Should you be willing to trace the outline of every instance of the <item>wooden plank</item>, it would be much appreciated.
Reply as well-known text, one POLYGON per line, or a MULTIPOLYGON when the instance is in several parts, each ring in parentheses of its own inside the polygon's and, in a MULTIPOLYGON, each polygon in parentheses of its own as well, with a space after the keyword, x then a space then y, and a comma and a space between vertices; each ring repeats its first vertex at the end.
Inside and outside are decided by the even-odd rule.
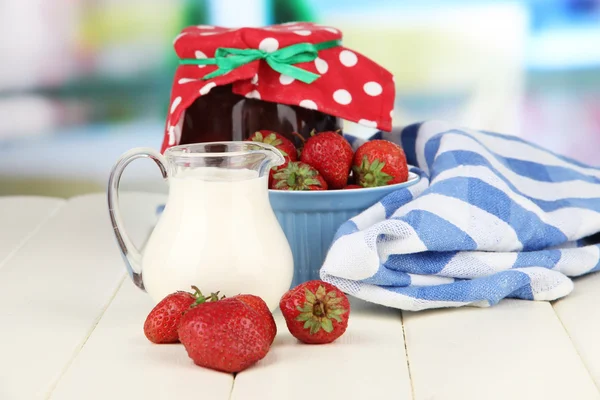
POLYGON ((0 268, 12 254, 22 246, 26 240, 58 210, 66 201, 62 199, 45 197, 21 196, 9 196, 5 197, 0 197, 0 219, 1 223, 0 234, 0 268))
POLYGON ((198 399, 225 400, 229 399, 233 382, 233 375, 202 368, 193 364, 182 345, 155 345, 148 341, 143 333, 143 324, 146 316, 153 306, 150 296, 137 289, 128 277, 83 348, 58 384, 51 397, 52 400, 137 399, 153 400, 172 399, 198 399))
POLYGON ((600 332, 600 310, 597 305, 600 304, 600 274, 596 273, 575 280, 575 284, 574 291, 568 296, 554 303, 554 309, 561 321, 571 340, 595 382, 600 389, 600 347, 598 344, 598 335, 600 332))
POLYGON ((275 313, 278 326, 278 335, 268 355, 255 366, 237 375, 232 394, 232 400, 290 400, 312 398, 318 398, 335 400, 350 399, 411 399, 411 391, 403 338, 401 316, 399 311, 370 304, 359 300, 351 299, 352 312, 347 332, 334 343, 325 345, 303 345, 290 335, 279 311, 275 313))
POLYGON ((466 308, 415 313, 404 313, 405 334, 415 400, 435 399, 454 400, 506 399, 517 400, 545 399, 550 400, 576 399, 581 400, 600 399, 600 395, 581 360, 549 303, 507 300, 489 309, 466 308))
MULTIPOLYGON (((44 224, 0 270, 0 354, 2 358, 0 365, 0 398, 14 400, 23 399, 30 400, 46 398, 84 342, 114 295, 125 274, 124 264, 118 251, 108 216, 105 194, 99 194, 72 199, 44 224)), ((141 242, 154 222, 156 205, 163 196, 132 196, 123 196, 124 207, 134 241, 141 242)))

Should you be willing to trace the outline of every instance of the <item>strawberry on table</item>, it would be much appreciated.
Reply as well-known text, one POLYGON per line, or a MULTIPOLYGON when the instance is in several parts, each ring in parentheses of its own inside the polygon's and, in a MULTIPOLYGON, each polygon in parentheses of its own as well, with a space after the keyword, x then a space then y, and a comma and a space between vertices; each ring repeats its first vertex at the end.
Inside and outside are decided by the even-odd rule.
POLYGON ((408 178, 408 167, 405 154, 402 148, 396 144, 385 140, 373 140, 365 143, 358 148, 354 156, 353 163, 353 170, 357 184, 364 187, 373 187, 389 185, 405 182, 408 178))
POLYGON ((319 171, 331 189, 341 189, 347 184, 349 173, 352 165, 353 155, 352 147, 344 137, 338 133, 329 131, 316 134, 307 139, 300 157, 301 161, 310 165, 319 171))
POLYGON ((310 344, 322 344, 332 342, 341 336, 346 330, 350 313, 350 305, 346 295, 335 286, 320 280, 313 280, 299 285, 286 293, 280 300, 280 308, 286 322, 288 329, 292 335, 302 342, 310 344))
POLYGON ((275 321, 273 316, 264 300, 258 296, 253 295, 249 294, 241 294, 230 298, 227 298, 223 301, 232 299, 240 301, 244 303, 249 306, 265 319, 268 327, 271 344, 272 343, 277 333, 277 329, 275 321))
POLYGON ((179 337, 189 356, 195 364, 207 368, 232 373, 239 372, 251 366, 266 356, 272 342, 272 332, 267 319, 248 304, 235 298, 230 298, 213 302, 206 302, 193 307, 185 313, 181 320, 178 331, 179 337))
POLYGON ((197 291, 193 294, 183 291, 178 291, 167 296, 156 305, 151 311, 147 317, 144 324, 144 334, 151 342, 159 344, 168 343, 175 343, 179 341, 177 328, 184 312, 188 310, 193 304, 204 302, 206 299, 196 287, 192 287, 197 291))
POLYGON ((285 167, 280 169, 274 174, 271 186, 272 189, 283 190, 295 190, 299 191, 306 190, 327 190, 328 186, 326 182, 316 169, 306 163, 300 162, 289 162, 285 167))

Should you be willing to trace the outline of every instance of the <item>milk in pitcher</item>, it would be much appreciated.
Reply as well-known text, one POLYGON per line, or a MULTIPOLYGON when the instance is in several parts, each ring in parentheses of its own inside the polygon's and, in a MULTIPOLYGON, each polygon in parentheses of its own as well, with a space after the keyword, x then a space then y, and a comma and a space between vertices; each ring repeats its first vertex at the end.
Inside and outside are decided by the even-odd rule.
POLYGON ((271 207, 268 192, 268 176, 272 167, 281 165, 286 161, 280 151, 266 143, 240 142, 219 142, 174 146, 165 151, 164 156, 155 150, 147 148, 132 149, 121 156, 111 172, 108 194, 109 213, 117 241, 130 276, 137 287, 148 292, 156 304, 168 295, 177 291, 192 291, 191 286, 196 286, 206 295, 217 292, 228 297, 240 294, 251 294, 261 297, 272 311, 277 308, 280 298, 290 287, 293 275, 293 257, 288 241, 271 207), (163 176, 169 183, 169 195, 163 212, 142 253, 138 250, 124 230, 118 204, 119 182, 123 171, 130 162, 139 158, 149 158, 157 164, 163 176))
POLYGON ((177 288, 184 290, 189 288, 191 281, 206 294, 217 291, 229 297, 241 293, 262 293, 263 300, 271 305, 279 302, 281 287, 291 280, 290 270, 277 265, 277 260, 291 260, 291 254, 285 236, 280 232, 278 223, 268 201, 267 183, 268 175, 260 177, 256 171, 244 169, 230 170, 207 167, 189 170, 178 174, 171 178, 168 202, 143 256, 143 280, 147 290, 159 300, 177 288))

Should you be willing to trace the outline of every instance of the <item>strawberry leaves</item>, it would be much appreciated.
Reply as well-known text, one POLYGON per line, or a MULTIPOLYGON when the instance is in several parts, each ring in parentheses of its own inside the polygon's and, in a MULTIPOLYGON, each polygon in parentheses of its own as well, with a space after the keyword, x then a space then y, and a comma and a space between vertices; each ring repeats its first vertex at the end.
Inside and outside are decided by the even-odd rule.
POLYGON ((306 164, 299 162, 290 162, 286 167, 277 171, 273 177, 275 182, 273 186, 277 189, 288 190, 305 190, 326 189, 326 184, 320 177, 318 171, 306 164))
POLYGON ((284 157, 288 157, 288 153, 280 147, 283 145, 283 141, 274 133, 269 133, 268 135, 264 136, 262 132, 259 131, 254 134, 251 140, 257 142, 261 142, 275 147, 281 152, 284 157))
POLYGON ((324 319, 321 323, 321 328, 322 328, 328 333, 332 332, 333 330, 333 325, 331 319, 324 319))
POLYGON ((386 186, 393 178, 392 176, 382 171, 386 164, 378 159, 373 160, 373 162, 369 162, 368 157, 365 155, 362 160, 360 166, 354 166, 353 169, 357 176, 359 185, 366 187, 386 186))
POLYGON ((335 291, 327 292, 327 289, 321 284, 314 293, 305 287, 305 303, 301 306, 297 306, 297 310, 301 312, 295 319, 304 323, 304 329, 308 329, 311 335, 317 334, 321 328, 328 333, 334 330, 333 320, 339 323, 343 322, 341 316, 349 311, 340 306, 342 298, 338 297, 335 291))

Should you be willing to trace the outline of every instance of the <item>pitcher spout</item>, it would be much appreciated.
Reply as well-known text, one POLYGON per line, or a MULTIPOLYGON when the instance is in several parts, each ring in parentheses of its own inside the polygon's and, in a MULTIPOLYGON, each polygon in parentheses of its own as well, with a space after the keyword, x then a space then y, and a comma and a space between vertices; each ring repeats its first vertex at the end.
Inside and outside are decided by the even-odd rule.
POLYGON ((282 152, 275 147, 267 144, 261 143, 254 143, 251 145, 255 145, 260 147, 259 152, 264 155, 264 158, 260 165, 259 170, 259 176, 263 176, 267 175, 273 167, 277 167, 283 165, 286 161, 285 157, 282 152))

